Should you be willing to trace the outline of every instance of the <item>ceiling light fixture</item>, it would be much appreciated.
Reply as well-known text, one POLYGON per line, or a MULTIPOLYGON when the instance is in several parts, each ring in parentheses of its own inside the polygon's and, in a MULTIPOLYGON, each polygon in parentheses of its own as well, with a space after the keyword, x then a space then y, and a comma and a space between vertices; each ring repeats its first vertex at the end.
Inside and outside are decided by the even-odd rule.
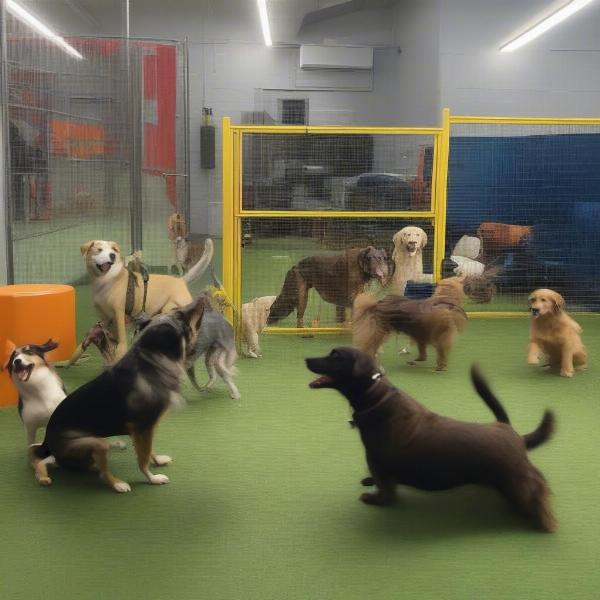
POLYGON ((34 16, 13 0, 6 0, 6 7, 8 12, 46 38, 61 48, 70 55, 78 59, 83 59, 82 55, 62 38, 34 16))
POLYGON ((272 40, 271 35, 268 15, 266 1, 268 0, 257 0, 258 7, 264 41, 266 46, 272 46, 272 40))
POLYGON ((566 19, 594 0, 573 0, 562 7, 517 37, 511 41, 500 47, 500 52, 511 52, 523 46, 541 35, 550 29, 566 19))

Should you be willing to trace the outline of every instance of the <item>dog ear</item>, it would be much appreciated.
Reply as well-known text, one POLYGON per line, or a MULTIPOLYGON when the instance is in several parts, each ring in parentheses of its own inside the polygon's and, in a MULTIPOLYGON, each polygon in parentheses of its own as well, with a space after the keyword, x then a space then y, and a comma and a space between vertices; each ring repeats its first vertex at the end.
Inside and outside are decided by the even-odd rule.
POLYGON ((2 355, 0 357, 0 371, 2 371, 8 367, 12 359, 14 353, 16 349, 16 345, 12 341, 7 339, 4 344, 2 355))
POLYGON ((210 310, 206 305, 210 306, 210 302, 205 294, 201 294, 198 298, 191 303, 181 309, 180 309, 191 328, 198 330, 201 324, 203 316, 205 311, 210 310))
POLYGON ((59 343, 51 338, 44 343, 45 344, 37 345, 37 346, 40 350, 44 354, 58 348, 59 344, 59 343))
POLYGON ((554 304, 554 309, 557 313, 560 312, 565 309, 566 305, 566 303, 563 297, 558 293, 553 291, 551 297, 554 304))
POLYGON ((384 255, 384 258, 388 268, 388 278, 394 275, 396 268, 396 264, 394 258, 395 249, 390 253, 384 248, 380 248, 384 255))
POLYGON ((422 248, 423 248, 427 245, 428 241, 428 237, 426 233, 426 232, 421 229, 422 239, 421 249, 422 248))
POLYGON ((80 246, 80 250, 82 255, 86 255, 94 244, 96 240, 90 240, 80 246))

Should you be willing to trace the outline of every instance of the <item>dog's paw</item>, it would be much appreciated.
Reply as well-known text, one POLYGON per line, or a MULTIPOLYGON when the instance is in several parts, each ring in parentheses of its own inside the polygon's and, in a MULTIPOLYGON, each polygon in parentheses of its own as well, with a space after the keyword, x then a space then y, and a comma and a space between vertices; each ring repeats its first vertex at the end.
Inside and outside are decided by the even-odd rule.
POLYGON ((530 365, 539 365, 540 363, 540 362, 539 358, 535 357, 531 357, 530 359, 529 357, 527 363, 530 365))
POLYGON ((360 496, 360 500, 364 503, 369 505, 380 506, 386 506, 392 504, 392 499, 385 496, 379 493, 364 493, 360 496))
POLYGON ((52 481, 50 477, 46 476, 44 477, 36 477, 37 480, 40 485, 45 486, 50 486, 52 483, 52 481))
POLYGON ((447 371, 447 366, 437 366, 435 370, 437 372, 443 372, 447 371))
POLYGON ((231 399, 236 400, 241 400, 241 395, 238 390, 237 392, 232 392, 230 395, 231 399))
POLYGON ((169 464, 172 462, 172 458, 170 456, 166 455, 153 455, 152 458, 152 464, 155 466, 164 466, 169 464))
POLYGON ((121 481, 116 481, 112 486, 113 490, 119 493, 126 493, 131 491, 131 487, 130 486, 127 482, 121 481))
POLYGON ((161 485, 169 483, 169 477, 163 474, 151 474, 149 477, 149 482, 154 485, 161 485))
POLYGON ((127 448, 127 443, 122 440, 114 440, 109 443, 110 448, 119 449, 123 449, 127 448))
POLYGON ((560 376, 570 378, 572 378, 574 373, 573 371, 561 370, 560 372, 560 376))
POLYGON ((365 487, 369 487, 375 485, 374 478, 370 476, 368 477, 366 477, 361 480, 361 485, 365 487))
POLYGON ((247 357, 256 359, 260 357, 259 356, 256 352, 252 351, 248 351, 247 356, 247 357))

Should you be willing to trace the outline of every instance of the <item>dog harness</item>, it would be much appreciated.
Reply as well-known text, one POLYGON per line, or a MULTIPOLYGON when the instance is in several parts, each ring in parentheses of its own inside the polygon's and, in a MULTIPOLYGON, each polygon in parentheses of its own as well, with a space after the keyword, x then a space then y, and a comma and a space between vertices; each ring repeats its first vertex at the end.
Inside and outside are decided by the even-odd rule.
POLYGON ((143 298, 141 312, 145 312, 149 274, 148 270, 145 265, 140 262, 134 267, 132 262, 127 266, 128 272, 128 279, 126 295, 125 314, 131 317, 134 308, 135 300, 135 288, 139 286, 135 274, 138 268, 143 281, 143 298))

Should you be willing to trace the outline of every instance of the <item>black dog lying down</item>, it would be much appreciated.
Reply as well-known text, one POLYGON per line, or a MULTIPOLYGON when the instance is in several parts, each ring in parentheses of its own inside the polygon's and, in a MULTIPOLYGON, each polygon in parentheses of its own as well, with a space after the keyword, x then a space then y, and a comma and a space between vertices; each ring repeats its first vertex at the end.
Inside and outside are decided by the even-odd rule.
POLYGON ((359 429, 366 452, 367 462, 372 476, 362 480, 365 486, 376 485, 375 493, 364 493, 360 499, 367 504, 388 505, 394 500, 396 483, 424 490, 444 490, 467 484, 478 484, 495 488, 514 506, 543 531, 554 531, 556 524, 549 503, 549 489, 541 472, 528 461, 527 452, 547 441, 553 432, 554 418, 552 412, 546 411, 541 423, 535 431, 520 437, 511 426, 507 414, 479 371, 473 366, 471 375, 474 387, 498 420, 494 423, 486 424, 462 422, 435 414, 395 387, 382 375, 373 358, 361 351, 351 348, 336 348, 326 357, 305 359, 308 369, 321 376, 310 384, 311 388, 335 388, 346 397, 353 409, 353 422, 359 429))

